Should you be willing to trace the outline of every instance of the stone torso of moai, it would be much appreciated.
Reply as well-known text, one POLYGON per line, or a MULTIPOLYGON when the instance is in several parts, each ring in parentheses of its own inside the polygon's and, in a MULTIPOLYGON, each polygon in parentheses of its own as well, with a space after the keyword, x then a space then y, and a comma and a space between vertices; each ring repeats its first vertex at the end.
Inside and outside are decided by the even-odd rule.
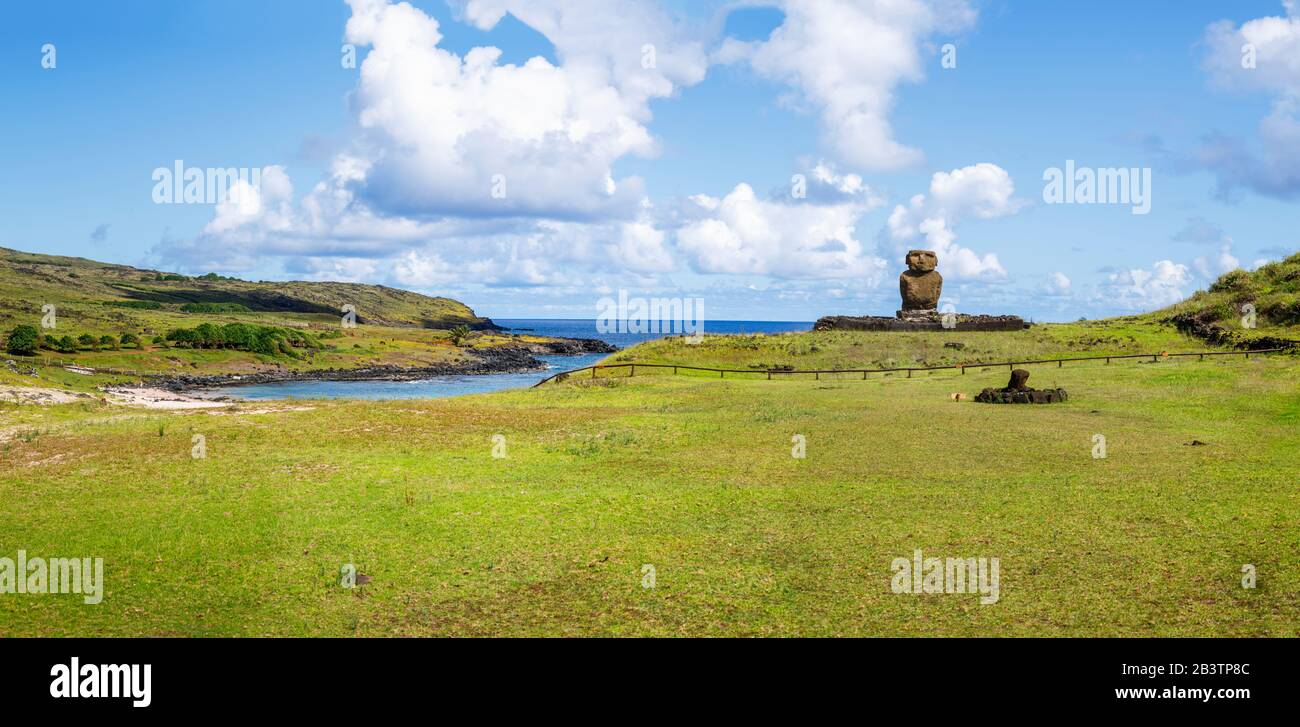
POLYGON ((942 277, 936 269, 937 257, 933 251, 925 250, 910 250, 906 257, 907 270, 900 275, 900 291, 902 299, 902 309, 896 314, 900 318, 930 318, 936 316, 942 288, 942 277))

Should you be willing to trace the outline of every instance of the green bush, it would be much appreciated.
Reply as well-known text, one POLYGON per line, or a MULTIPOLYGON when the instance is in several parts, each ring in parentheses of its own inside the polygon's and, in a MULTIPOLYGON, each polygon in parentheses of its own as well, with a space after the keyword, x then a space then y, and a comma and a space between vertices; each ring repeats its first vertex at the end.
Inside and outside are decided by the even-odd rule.
POLYGON ((1248 292, 1251 288, 1252 282, 1252 278, 1250 274, 1243 270, 1237 269, 1224 274, 1209 287, 1209 292, 1248 292))
POLYGON ((323 346, 314 335, 298 330, 240 323, 220 324, 204 323, 190 329, 173 329, 166 334, 166 340, 187 347, 205 349, 230 349, 247 351, 272 356, 285 355, 296 358, 295 348, 319 349, 323 346))
POLYGON ((8 353, 14 355, 30 355, 35 353, 39 345, 40 339, 39 333, 35 327, 30 325, 18 325, 9 334, 6 347, 8 353))
POLYGON ((180 311, 188 313, 236 313, 251 312, 249 308, 243 304, 230 302, 223 303, 187 303, 181 306, 180 311))

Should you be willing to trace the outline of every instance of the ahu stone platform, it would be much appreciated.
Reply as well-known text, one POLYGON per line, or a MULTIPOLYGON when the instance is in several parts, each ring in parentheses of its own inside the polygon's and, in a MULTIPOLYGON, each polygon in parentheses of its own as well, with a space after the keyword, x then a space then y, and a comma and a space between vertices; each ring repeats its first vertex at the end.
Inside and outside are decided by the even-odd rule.
POLYGON ((1029 324, 1017 316, 1004 316, 952 314, 948 326, 944 325, 944 314, 933 311, 924 312, 900 311, 896 317, 870 316, 828 316, 818 319, 812 329, 816 331, 838 330, 883 331, 1013 331, 1028 328, 1029 324))

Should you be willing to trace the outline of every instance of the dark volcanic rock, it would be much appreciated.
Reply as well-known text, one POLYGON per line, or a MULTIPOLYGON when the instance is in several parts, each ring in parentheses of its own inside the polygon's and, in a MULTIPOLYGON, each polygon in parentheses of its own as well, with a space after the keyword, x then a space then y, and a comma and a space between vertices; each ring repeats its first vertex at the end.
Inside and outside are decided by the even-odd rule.
POLYGON ((943 328, 942 314, 931 312, 924 318, 911 317, 907 318, 874 316, 828 316, 818 319, 812 328, 817 331, 834 330, 891 331, 1005 331, 1020 330, 1030 327, 1024 320, 1016 316, 999 316, 956 314, 954 328, 943 328))
POLYGON ((1067 397, 1065 390, 1059 388, 1042 390, 1033 389, 1026 384, 1030 373, 1022 369, 1014 369, 1007 386, 1000 389, 990 388, 985 388, 975 397, 975 401, 983 403, 1022 404, 1047 404, 1067 401, 1067 397))
POLYGON ((1228 346, 1240 350, 1257 350, 1277 348, 1284 349, 1294 349, 1300 346, 1300 342, 1271 336, 1263 336, 1243 339, 1240 335, 1226 328, 1213 320, 1213 314, 1209 311, 1202 311, 1198 313, 1187 312, 1174 315, 1168 319, 1179 331, 1202 339, 1214 345, 1228 346))

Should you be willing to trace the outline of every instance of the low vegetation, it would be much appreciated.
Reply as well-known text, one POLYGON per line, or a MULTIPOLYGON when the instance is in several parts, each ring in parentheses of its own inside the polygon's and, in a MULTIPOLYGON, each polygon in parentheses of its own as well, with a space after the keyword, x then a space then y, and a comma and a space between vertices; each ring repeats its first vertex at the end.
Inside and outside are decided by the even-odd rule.
POLYGON ((950 400, 949 393, 1005 384, 1006 370, 826 382, 652 377, 605 379, 446 400, 242 405, 221 414, 113 412, 95 403, 4 409, 11 436, 0 443, 0 542, 35 555, 104 557, 104 602, 88 607, 77 596, 0 596, 0 636, 559 635, 1300 636, 1300 399, 1300 366, 1292 356, 1031 367, 1031 383, 1065 387, 1071 400, 1047 406, 994 406, 950 400), (926 556, 999 558, 999 601, 981 606, 978 594, 899 595, 891 591, 891 562, 920 548, 926 556), (341 587, 340 569, 350 563, 372 580, 354 589, 341 587), (206 458, 191 457, 195 434, 206 437, 206 458), (1247 564, 1258 572, 1255 589, 1241 586, 1247 564), (1097 434, 1107 438, 1107 457, 1094 458, 1097 434), (806 457, 792 457, 796 434, 806 441, 806 457))

